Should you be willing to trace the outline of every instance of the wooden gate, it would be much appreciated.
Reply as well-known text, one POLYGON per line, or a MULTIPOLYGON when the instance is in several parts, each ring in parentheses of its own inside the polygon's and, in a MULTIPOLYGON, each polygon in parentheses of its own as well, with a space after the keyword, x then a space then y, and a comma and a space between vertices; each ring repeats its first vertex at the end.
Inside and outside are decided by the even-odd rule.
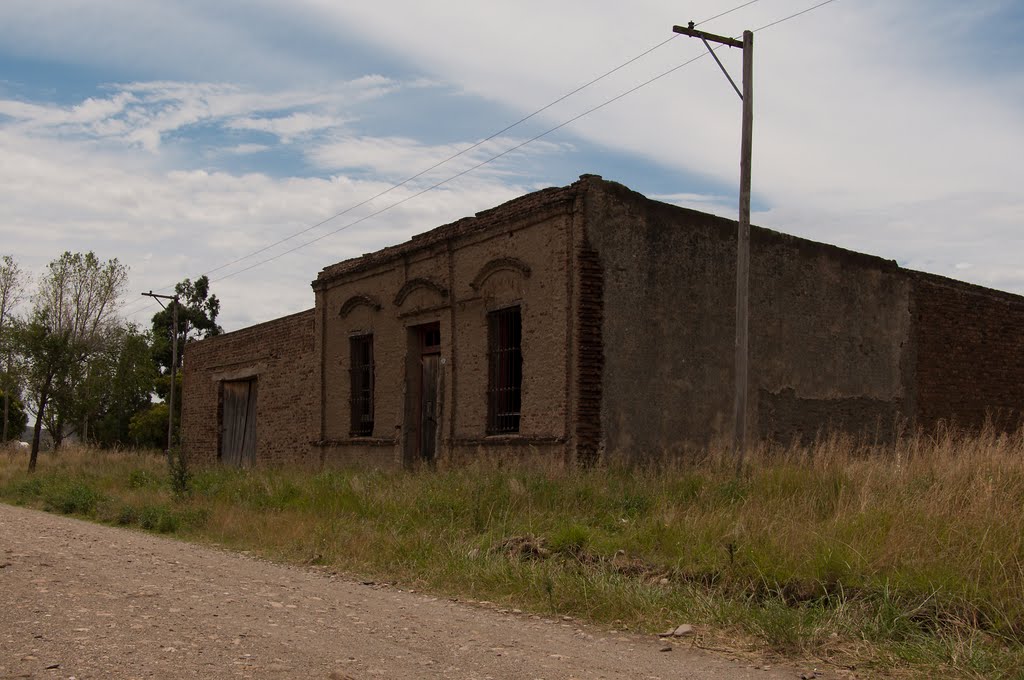
POLYGON ((222 412, 220 457, 223 463, 235 466, 251 466, 255 464, 256 446, 256 418, 257 384, 255 378, 246 380, 226 381, 222 383, 223 407, 222 412))

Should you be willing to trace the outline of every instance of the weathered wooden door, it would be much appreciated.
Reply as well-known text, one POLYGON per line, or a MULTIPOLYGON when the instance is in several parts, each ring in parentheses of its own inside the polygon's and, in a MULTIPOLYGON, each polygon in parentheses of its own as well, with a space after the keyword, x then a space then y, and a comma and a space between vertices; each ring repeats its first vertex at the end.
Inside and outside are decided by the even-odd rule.
POLYGON ((421 377, 419 447, 420 457, 429 462, 435 458, 438 420, 438 390, 439 354, 424 354, 421 358, 421 377))
POLYGON ((441 390, 440 324, 436 322, 410 328, 410 361, 407 365, 408 397, 406 414, 411 426, 406 444, 407 464, 413 465, 419 461, 431 462, 435 459, 442 410, 440 400, 441 390))
POLYGON ((256 388, 257 384, 255 379, 226 381, 222 384, 223 391, 220 458, 225 464, 237 466, 250 466, 255 463, 256 445, 256 405, 257 399, 256 388))

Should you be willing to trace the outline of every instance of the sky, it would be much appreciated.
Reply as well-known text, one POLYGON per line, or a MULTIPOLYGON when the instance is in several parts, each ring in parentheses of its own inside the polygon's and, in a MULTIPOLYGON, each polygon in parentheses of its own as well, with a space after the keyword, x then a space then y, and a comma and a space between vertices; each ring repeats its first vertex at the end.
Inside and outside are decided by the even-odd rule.
MULTIPOLYGON (((1024 170, 1024 40, 1024 6, 1017 0, 838 0, 773 26, 767 25, 816 5, 821 0, 759 0, 705 23, 745 1, 521 0, 514 3, 306 0, 5 0, 0 5, 0 249, 36 276, 65 250, 87 251, 128 264, 130 275, 121 313, 144 326, 157 307, 142 291, 170 292, 175 282, 208 274, 222 307, 220 322, 229 331, 313 306, 310 283, 324 266, 389 245, 537 189, 571 183, 582 173, 599 174, 656 199, 736 218, 741 102, 699 41, 672 33, 672 25, 696 21, 704 31, 733 36, 756 29, 754 44, 753 221, 757 225, 896 260, 898 264, 1024 295, 1024 170), (662 43, 658 48, 562 101, 555 100, 662 43)), ((740 79, 741 51, 727 48, 718 53, 735 79, 740 79)))

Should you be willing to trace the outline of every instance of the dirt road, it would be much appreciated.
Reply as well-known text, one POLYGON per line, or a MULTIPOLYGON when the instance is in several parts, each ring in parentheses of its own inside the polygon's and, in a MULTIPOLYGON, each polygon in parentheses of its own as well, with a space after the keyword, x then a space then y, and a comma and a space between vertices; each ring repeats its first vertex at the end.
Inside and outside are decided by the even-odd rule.
POLYGON ((617 633, 568 621, 540 619, 342 579, 132 531, 113 528, 0 504, 0 678, 355 678, 546 678, 796 678, 797 671, 774 668, 763 670, 695 650, 684 640, 665 653, 657 638, 617 633))

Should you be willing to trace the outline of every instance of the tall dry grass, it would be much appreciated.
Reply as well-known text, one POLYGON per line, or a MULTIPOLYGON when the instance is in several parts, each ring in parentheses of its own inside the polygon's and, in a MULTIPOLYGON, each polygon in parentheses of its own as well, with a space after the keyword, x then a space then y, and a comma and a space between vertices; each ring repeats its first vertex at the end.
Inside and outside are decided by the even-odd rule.
POLYGON ((757 447, 739 478, 727 449, 719 446, 695 456, 648 459, 648 464, 581 469, 551 461, 512 461, 484 455, 470 464, 418 471, 326 470, 318 473, 289 469, 242 471, 213 468, 196 471, 190 497, 174 498, 160 456, 76 450, 42 458, 37 475, 26 475, 21 459, 0 459, 0 499, 262 552, 268 556, 545 612, 577 615, 619 626, 653 630, 684 621, 699 624, 707 635, 745 637, 779 653, 813 656, 838 665, 869 665, 872 673, 900 669, 926 676, 1022 677, 1024 665, 1024 432, 1006 436, 990 429, 970 437, 953 431, 904 436, 884 446, 831 435, 808 446, 757 447))

